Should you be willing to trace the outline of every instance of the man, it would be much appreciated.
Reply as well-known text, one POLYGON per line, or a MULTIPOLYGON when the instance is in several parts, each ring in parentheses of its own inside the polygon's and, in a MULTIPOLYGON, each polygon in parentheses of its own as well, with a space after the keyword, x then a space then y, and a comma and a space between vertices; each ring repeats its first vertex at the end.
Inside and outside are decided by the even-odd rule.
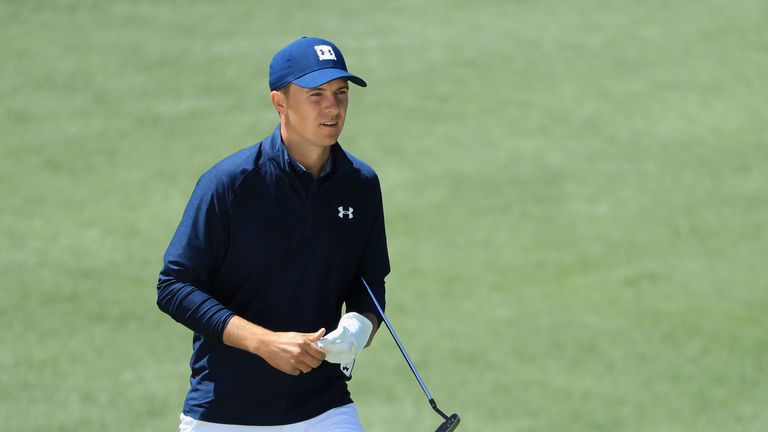
POLYGON ((363 431, 346 385, 355 359, 372 338, 381 318, 362 285, 361 276, 370 284, 379 302, 384 303, 384 280, 389 271, 380 184, 373 169, 341 148, 337 141, 345 124, 350 82, 365 88, 366 82, 349 72, 341 52, 331 41, 315 38, 300 38, 276 53, 270 65, 270 99, 281 120, 274 132, 259 143, 225 158, 200 177, 166 253, 158 284, 158 308, 194 331, 190 386, 183 407, 180 431, 363 431))

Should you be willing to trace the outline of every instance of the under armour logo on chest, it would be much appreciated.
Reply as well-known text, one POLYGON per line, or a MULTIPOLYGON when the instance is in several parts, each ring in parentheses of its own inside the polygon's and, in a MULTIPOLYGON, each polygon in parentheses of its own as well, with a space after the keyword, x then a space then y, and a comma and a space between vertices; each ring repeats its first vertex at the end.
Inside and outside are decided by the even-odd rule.
POLYGON ((348 219, 352 219, 354 217, 353 214, 354 209, 351 207, 347 208, 349 209, 345 211, 343 206, 339 206, 341 207, 338 207, 339 212, 338 217, 344 219, 345 215, 346 217, 347 215, 348 219))

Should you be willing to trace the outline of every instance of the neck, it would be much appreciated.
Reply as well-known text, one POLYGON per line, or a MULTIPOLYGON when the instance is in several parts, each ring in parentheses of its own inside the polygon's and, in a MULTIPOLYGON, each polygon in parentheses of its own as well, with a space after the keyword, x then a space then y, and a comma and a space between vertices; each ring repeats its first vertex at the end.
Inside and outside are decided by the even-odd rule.
POLYGON ((286 134, 283 125, 281 132, 283 142, 290 156, 305 168, 315 178, 319 177, 322 170, 330 156, 330 147, 322 146, 304 146, 289 139, 286 134))

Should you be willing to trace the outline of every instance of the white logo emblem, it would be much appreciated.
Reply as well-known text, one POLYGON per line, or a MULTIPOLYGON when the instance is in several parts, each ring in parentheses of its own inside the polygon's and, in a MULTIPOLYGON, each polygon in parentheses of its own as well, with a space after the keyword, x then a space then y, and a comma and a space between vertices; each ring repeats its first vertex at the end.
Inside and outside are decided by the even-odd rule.
POLYGON ((330 46, 326 45, 316 45, 314 47, 317 53, 320 60, 336 60, 335 54, 333 50, 330 46))
POLYGON ((343 206, 339 206, 341 207, 338 207, 339 212, 338 217, 343 219, 346 216, 344 215, 348 216, 348 219, 352 219, 354 217, 353 214, 353 210, 355 210, 351 207, 349 207, 349 209, 345 211, 343 206))

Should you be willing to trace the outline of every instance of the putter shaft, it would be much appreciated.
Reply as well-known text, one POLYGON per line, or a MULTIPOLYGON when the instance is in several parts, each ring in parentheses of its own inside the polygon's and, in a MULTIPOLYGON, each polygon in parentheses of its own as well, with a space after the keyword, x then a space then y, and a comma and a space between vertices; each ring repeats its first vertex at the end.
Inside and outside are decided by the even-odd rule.
POLYGON ((395 331, 372 291, 364 278, 360 277, 376 307, 383 319, 388 329, 400 351, 404 357, 426 396, 432 408, 442 417, 447 420, 449 417, 438 408, 436 403, 431 395, 424 382, 414 365, 407 352, 400 341, 395 331))
POLYGON ((378 311, 384 320, 385 324, 399 349, 417 380, 427 398, 430 405, 434 411, 444 419, 444 421, 435 432, 451 432, 455 430, 460 421, 460 417, 455 413, 450 416, 446 415, 443 411, 439 409, 434 399, 430 393, 407 352, 401 342, 389 320, 380 305, 371 289, 364 278, 360 277, 363 283, 375 305, 378 311))

